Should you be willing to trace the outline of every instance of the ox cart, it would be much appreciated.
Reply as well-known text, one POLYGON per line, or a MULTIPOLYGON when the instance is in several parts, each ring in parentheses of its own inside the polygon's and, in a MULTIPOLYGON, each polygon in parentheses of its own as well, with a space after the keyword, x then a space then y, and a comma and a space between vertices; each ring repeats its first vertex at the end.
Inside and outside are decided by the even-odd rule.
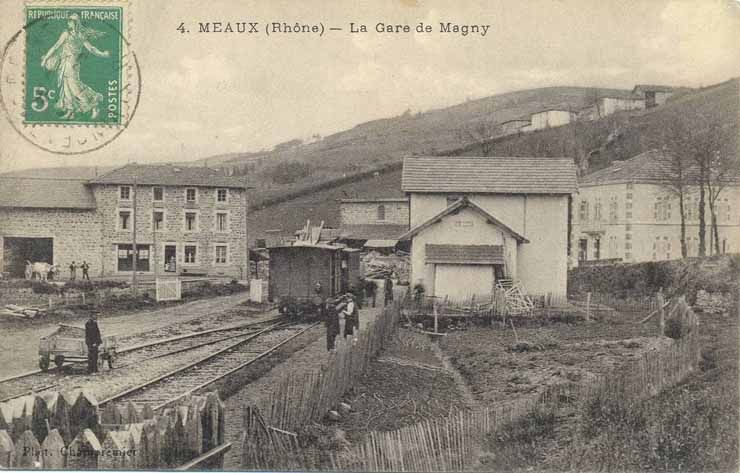
POLYGON ((314 318, 318 317, 323 301, 348 291, 353 287, 360 287, 360 264, 359 251, 347 248, 342 245, 316 244, 308 245, 278 246, 269 248, 269 292, 271 300, 277 303, 279 312, 291 317, 314 318))
MULTIPOLYGON (((59 369, 66 362, 86 362, 88 357, 88 349, 85 340, 85 328, 62 324, 60 324, 57 330, 51 334, 40 339, 39 346, 39 366, 42 371, 47 371, 52 360, 59 369)), ((99 350, 99 362, 102 367, 102 361, 107 361, 111 370, 116 357, 117 340, 115 336, 108 337, 102 337, 103 340, 99 350)))

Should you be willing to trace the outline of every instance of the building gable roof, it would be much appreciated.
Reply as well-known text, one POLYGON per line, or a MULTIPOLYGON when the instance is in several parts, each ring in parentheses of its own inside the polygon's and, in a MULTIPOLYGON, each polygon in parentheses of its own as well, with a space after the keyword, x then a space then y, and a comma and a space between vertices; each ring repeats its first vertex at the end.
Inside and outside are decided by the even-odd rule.
MULTIPOLYGON (((659 150, 649 150, 626 160, 614 162, 608 167, 583 176, 580 181, 579 185, 587 187, 602 185, 627 183, 660 184, 671 180, 675 173, 671 156, 659 150)), ((699 182, 699 170, 697 165, 690 163, 684 170, 687 182, 699 182)), ((740 171, 734 175, 726 175, 727 182, 740 183, 740 171)))
POLYGON ((636 94, 648 92, 672 92, 676 89, 674 87, 661 85, 639 84, 634 87, 633 92, 636 94))
POLYGON ((403 192, 448 193, 488 193, 511 194, 570 194, 577 191, 576 166, 571 158, 511 157, 461 157, 410 157, 404 159, 402 178, 402 188, 403 192))
POLYGON ((223 171, 200 166, 178 166, 169 164, 161 165, 150 165, 128 164, 102 175, 89 181, 90 184, 116 184, 133 185, 135 180, 138 185, 187 186, 204 187, 246 188, 246 178, 242 176, 226 176, 223 171))
POLYGON ((87 210, 96 208, 96 203, 93 193, 86 185, 86 180, 66 179, 0 177, 0 207, 9 208, 34 208, 57 209, 80 209, 87 210))
POLYGON ((435 224, 440 222, 444 217, 456 213, 464 208, 470 208, 484 217, 488 223, 499 227, 508 233, 520 243, 529 243, 528 239, 512 229, 492 215, 484 209, 473 202, 466 198, 462 198, 453 203, 444 210, 426 221, 409 230, 398 238, 400 240, 408 240, 435 224))

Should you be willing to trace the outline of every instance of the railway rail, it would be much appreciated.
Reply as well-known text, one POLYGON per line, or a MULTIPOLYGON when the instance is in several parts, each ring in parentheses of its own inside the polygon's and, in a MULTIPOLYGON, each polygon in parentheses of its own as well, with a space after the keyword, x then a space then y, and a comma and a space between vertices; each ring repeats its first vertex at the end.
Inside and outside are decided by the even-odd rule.
MULTIPOLYGON (((185 352, 209 345, 214 346, 218 351, 224 344, 229 345, 232 340, 250 335, 262 330, 265 325, 271 326, 276 321, 283 320, 283 317, 273 317, 265 320, 234 325, 180 335, 126 347, 117 351, 117 359, 114 363, 114 369, 121 368, 185 352)), ((0 392, 16 392, 0 398, 0 402, 17 398, 35 392, 39 392, 58 387, 57 376, 60 371, 55 369, 47 372, 36 370, 0 379, 0 392)), ((65 369, 76 365, 85 365, 80 363, 66 363, 61 369, 65 369)))
POLYGON ((229 344, 217 351, 188 364, 100 401, 99 405, 102 406, 109 402, 131 401, 140 405, 148 404, 154 410, 161 409, 185 397, 205 388, 269 355, 282 346, 319 324, 315 323, 292 324, 279 322, 229 344))

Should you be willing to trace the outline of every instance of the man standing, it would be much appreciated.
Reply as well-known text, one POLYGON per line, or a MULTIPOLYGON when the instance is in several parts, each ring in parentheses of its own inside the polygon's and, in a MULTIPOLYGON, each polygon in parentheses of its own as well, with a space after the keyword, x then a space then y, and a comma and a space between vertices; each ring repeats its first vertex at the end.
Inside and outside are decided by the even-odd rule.
POLYGON ((342 307, 337 305, 337 301, 333 299, 327 299, 323 307, 323 314, 326 326, 326 341, 327 351, 331 352, 335 350, 335 341, 336 337, 339 333, 339 312, 342 307))
POLYGON ((345 319, 344 337, 351 336, 356 340, 359 329, 359 312, 354 294, 348 292, 345 297, 347 298, 347 303, 342 313, 345 319))
POLYGON ((74 281, 76 278, 76 272, 77 266, 74 260, 72 262, 69 267, 70 275, 70 280, 74 281))
POLYGON ((393 284, 390 276, 386 276, 384 283, 384 305, 388 305, 389 303, 393 301, 393 284))
POLYGON ((96 314, 92 311, 88 320, 85 325, 85 338, 88 351, 88 374, 97 373, 98 349, 99 346, 102 342, 100 331, 96 319, 96 314))
POLYGON ((82 279, 85 280, 90 280, 89 275, 89 265, 84 259, 83 262, 80 267, 81 267, 82 271, 82 279))

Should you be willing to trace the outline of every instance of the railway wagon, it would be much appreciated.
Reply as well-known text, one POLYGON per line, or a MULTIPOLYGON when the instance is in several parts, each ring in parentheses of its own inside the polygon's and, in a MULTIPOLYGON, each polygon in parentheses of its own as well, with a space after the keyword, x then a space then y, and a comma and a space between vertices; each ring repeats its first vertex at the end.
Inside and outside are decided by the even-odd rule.
POLYGON ((322 301, 347 291, 352 287, 357 287, 360 283, 360 251, 339 246, 324 244, 316 245, 307 245, 281 246, 269 248, 269 292, 271 300, 278 303, 281 312, 293 315, 303 315, 309 312, 316 312, 322 301), (320 293, 316 293, 317 282, 320 286, 320 293))

